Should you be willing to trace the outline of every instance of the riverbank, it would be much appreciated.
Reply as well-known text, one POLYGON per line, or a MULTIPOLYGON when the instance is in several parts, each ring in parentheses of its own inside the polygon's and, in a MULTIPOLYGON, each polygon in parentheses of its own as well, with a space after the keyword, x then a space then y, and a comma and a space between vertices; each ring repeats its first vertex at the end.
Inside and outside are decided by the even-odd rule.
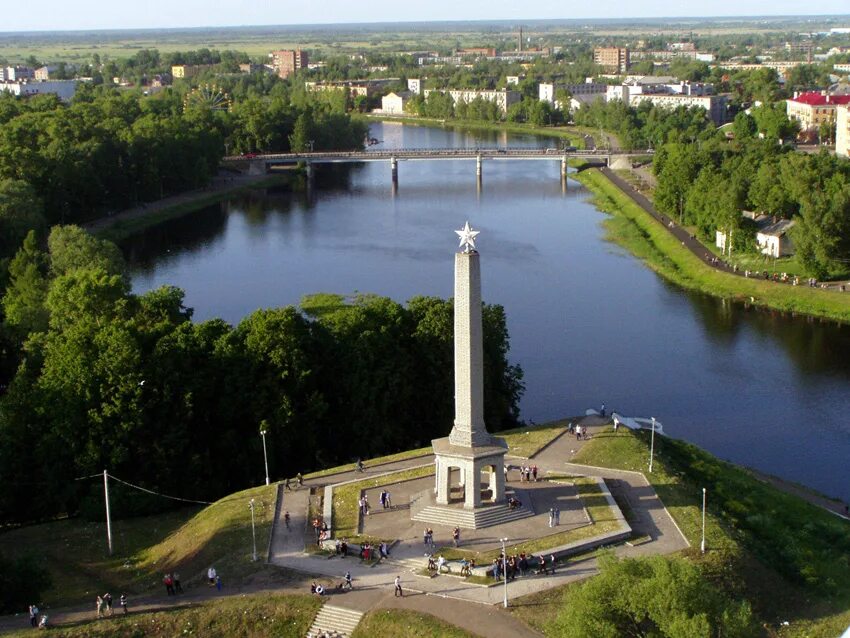
POLYGON ((97 219, 82 226, 87 230, 102 238, 115 242, 120 241, 170 219, 175 219, 200 209, 220 202, 233 196, 255 189, 279 185, 289 181, 289 175, 246 175, 234 174, 218 176, 207 187, 176 195, 128 209, 114 215, 97 219))
POLYGON ((543 127, 520 123, 451 120, 411 116, 396 116, 377 114, 364 114, 362 118, 366 121, 392 122, 408 125, 414 125, 441 128, 449 128, 470 131, 487 131, 534 135, 565 140, 577 148, 583 149, 587 146, 585 133, 572 126, 554 127, 543 127))
POLYGON ((662 276, 682 287, 714 296, 795 314, 805 314, 850 323, 850 294, 801 286, 793 286, 759 279, 742 277, 716 268, 706 263, 685 246, 684 241, 676 237, 598 169, 582 170, 576 177, 594 194, 594 203, 599 209, 614 215, 605 222, 609 239, 627 249, 662 276))

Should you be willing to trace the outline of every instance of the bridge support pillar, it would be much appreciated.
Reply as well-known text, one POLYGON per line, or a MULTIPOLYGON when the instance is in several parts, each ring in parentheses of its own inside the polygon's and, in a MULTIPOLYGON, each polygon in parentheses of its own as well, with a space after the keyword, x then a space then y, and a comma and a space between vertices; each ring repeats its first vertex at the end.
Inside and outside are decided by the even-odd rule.
POLYGON ((565 155, 561 160, 560 171, 561 179, 565 181, 567 176, 568 170, 567 158, 565 155))
POLYGON ((476 176, 480 179, 482 176, 482 158, 479 154, 476 159, 476 176))
POLYGON ((313 164, 307 160, 305 169, 306 171, 306 175, 308 182, 312 182, 314 178, 315 174, 313 164))
POLYGON ((398 178, 398 162, 395 157, 391 157, 390 161, 391 173, 391 177, 394 184, 397 184, 398 178))

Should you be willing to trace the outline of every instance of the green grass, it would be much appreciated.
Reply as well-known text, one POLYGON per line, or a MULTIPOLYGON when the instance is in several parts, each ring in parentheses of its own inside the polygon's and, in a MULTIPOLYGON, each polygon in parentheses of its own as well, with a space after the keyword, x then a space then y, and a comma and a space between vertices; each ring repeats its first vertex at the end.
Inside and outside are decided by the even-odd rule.
POLYGON ((397 609, 379 609, 367 613, 353 633, 351 638, 474 638, 476 635, 454 626, 431 615, 414 611, 397 609))
MULTIPOLYGON (((366 468, 371 468, 377 465, 412 459, 417 457, 430 455, 433 449, 429 446, 425 447, 409 450, 371 459, 365 460, 364 464, 366 468)), ((324 469, 304 475, 305 479, 319 478, 336 474, 352 471, 356 469, 356 463, 351 463, 324 469)))
MULTIPOLYGON (((308 595, 266 593, 226 598, 159 611, 121 614, 119 608, 115 616, 64 626, 53 626, 47 634, 59 638, 138 638, 142 636, 201 636, 205 638, 230 638, 236 636, 248 637, 304 638, 321 604, 317 597, 308 595)), ((27 629, 6 634, 12 638, 20 638, 33 635, 33 630, 27 629)))
MULTIPOLYGON (((533 456, 563 432, 570 419, 566 419, 540 425, 526 426, 494 433, 497 436, 505 438, 511 454, 524 458, 528 458, 533 456)), ((379 465, 412 459, 432 454, 432 448, 429 446, 400 452, 363 461, 366 468, 372 468, 379 465)), ((353 471, 356 467, 356 463, 350 463, 309 473, 304 475, 305 479, 320 478, 336 474, 353 471)))
POLYGON ((685 555, 700 563, 716 581, 734 595, 747 597, 764 620, 771 623, 783 620, 792 622, 787 635, 809 635, 807 626, 814 632, 824 623, 829 626, 843 622, 850 605, 850 523, 797 497, 778 490, 760 480, 744 469, 722 461, 690 444, 665 437, 655 437, 656 453, 652 475, 647 472, 649 434, 620 429, 599 434, 580 450, 573 460, 578 463, 644 472, 668 510, 692 545, 685 555), (699 552, 701 529, 701 500, 703 486, 708 490, 706 529, 707 554, 703 557, 699 552))
POLYGON ((540 425, 527 426, 495 433, 496 436, 503 437, 508 444, 511 455, 526 458, 531 458, 564 432, 570 420, 565 419, 540 425))
POLYGON ((70 519, 19 528, 0 535, 6 553, 35 553, 53 577, 53 587, 43 594, 43 601, 55 606, 87 600, 106 589, 136 594, 159 590, 163 573, 177 569, 185 588, 189 588, 202 582, 206 569, 213 563, 226 583, 237 583, 267 569, 262 562, 251 562, 252 545, 249 500, 254 497, 258 550, 262 559, 266 550, 275 503, 275 486, 262 486, 231 495, 203 509, 189 508, 154 516, 113 521, 114 555, 108 557, 105 524, 70 519))
POLYGON ((658 273, 682 287, 721 297, 743 301, 784 311, 807 314, 850 322, 850 294, 800 286, 782 285, 752 278, 745 278, 717 271, 705 264, 596 169, 581 171, 577 178, 595 194, 594 203, 600 209, 613 215, 605 224, 609 239, 626 248, 658 273))
MULTIPOLYGON (((358 502, 362 490, 375 488, 406 480, 425 477, 434 473, 434 465, 429 465, 425 467, 414 468, 379 477, 366 479, 334 488, 333 493, 332 526, 334 538, 348 538, 352 543, 357 543, 361 540, 373 542, 377 540, 392 541, 396 539, 374 539, 358 536, 359 509, 358 502)), ((373 503, 373 507, 378 505, 373 503)))
MULTIPOLYGON (((593 479, 584 477, 572 477, 570 482, 575 484, 579 496, 582 500, 593 523, 580 527, 552 534, 506 547, 510 555, 523 553, 537 555, 553 548, 580 541, 619 529, 619 523, 602 492, 593 479)), ((458 560, 464 558, 475 558, 477 564, 481 565, 491 561, 499 556, 502 551, 498 548, 486 551, 478 551, 450 546, 436 549, 435 554, 443 555, 447 560, 458 560)))

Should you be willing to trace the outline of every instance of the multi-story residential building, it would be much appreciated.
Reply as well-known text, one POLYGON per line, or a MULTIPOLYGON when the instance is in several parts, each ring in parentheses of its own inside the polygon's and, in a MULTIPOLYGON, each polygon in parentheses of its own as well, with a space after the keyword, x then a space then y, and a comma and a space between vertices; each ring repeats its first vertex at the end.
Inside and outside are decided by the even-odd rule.
POLYGON ((495 48, 489 47, 478 47, 474 48, 469 48, 459 49, 456 51, 456 55, 462 57, 495 57, 497 54, 495 48))
POLYGON ((419 78, 407 78, 407 90, 416 95, 420 95, 422 91, 422 80, 419 78))
POLYGON ((840 105, 836 107, 836 155, 850 158, 850 105, 840 105))
POLYGON ((173 65, 171 68, 171 74, 173 78, 189 79, 197 75, 201 72, 211 67, 211 65, 192 65, 184 64, 182 65, 173 65))
POLYGON ((47 65, 39 68, 34 71, 34 79, 40 81, 46 81, 51 79, 51 74, 55 74, 58 70, 58 66, 47 65))
POLYGON ((696 107, 703 108, 714 124, 719 126, 727 121, 727 105, 728 99, 726 95, 708 95, 660 94, 644 93, 630 96, 629 105, 635 107, 644 102, 649 102, 658 107, 674 109, 680 107, 696 107))
POLYGON ((542 83, 538 84, 538 100, 546 102, 553 106, 563 106, 556 104, 556 94, 562 90, 570 94, 572 97, 577 98, 582 102, 592 102, 596 99, 600 99, 605 100, 607 85, 593 82, 587 82, 578 84, 542 83))
POLYGON ((628 48, 614 47, 598 47, 594 49, 594 62, 603 67, 607 71, 615 73, 626 73, 630 64, 630 52, 628 48))
POLYGON ((398 82, 399 78, 382 78, 380 79, 372 79, 326 82, 319 83, 310 81, 305 83, 306 90, 310 92, 317 92, 347 90, 351 96, 358 96, 371 97, 382 90, 388 85, 398 82))
POLYGON ((8 66, 3 69, 3 75, 2 80, 9 82, 17 82, 27 80, 34 79, 35 73, 32 68, 24 66, 8 66))
POLYGON ((818 92, 795 93, 793 98, 786 100, 786 112, 789 118, 797 120, 800 124, 802 130, 816 128, 822 123, 836 120, 836 106, 850 104, 850 95, 830 95, 825 92, 818 92))
POLYGON ((18 82, 4 81, 0 83, 0 92, 6 91, 18 96, 30 96, 42 94, 54 94, 64 101, 68 101, 72 99, 75 94, 77 83, 75 80, 53 80, 55 81, 33 82, 24 81, 18 82))
POLYGON ((274 51, 269 54, 274 70, 281 79, 285 79, 300 69, 308 69, 309 57, 307 52, 300 49, 295 50, 284 50, 274 51))
MULTIPOLYGON (((510 106, 521 101, 521 95, 519 92, 510 90, 484 90, 462 89, 450 89, 443 91, 451 96, 454 104, 457 104, 462 101, 469 103, 478 98, 489 101, 495 102, 502 113, 506 113, 510 106)), ((428 95, 434 90, 430 89, 425 89, 424 94, 427 100, 428 95)))
POLYGON ((259 73, 265 71, 265 66, 261 64, 248 63, 244 63, 239 65, 240 73, 248 74, 259 73))

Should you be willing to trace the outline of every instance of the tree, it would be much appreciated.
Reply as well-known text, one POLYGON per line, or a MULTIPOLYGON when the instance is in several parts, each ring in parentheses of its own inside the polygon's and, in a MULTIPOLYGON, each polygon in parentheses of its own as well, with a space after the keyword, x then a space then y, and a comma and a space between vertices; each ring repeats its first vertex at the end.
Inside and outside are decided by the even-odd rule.
POLYGON ((289 137, 290 150, 295 153, 299 153, 311 150, 311 141, 313 137, 312 122, 310 116, 306 112, 300 114, 295 122, 292 133, 289 137))
POLYGON ((52 579, 49 573, 37 560, 34 556, 28 555, 14 559, 8 558, 0 554, 0 612, 11 614, 17 614, 26 609, 28 605, 41 601, 41 596, 52 585, 52 579))
POLYGON ((123 256, 117 246, 111 242, 98 239, 77 226, 55 226, 51 231, 48 240, 51 270, 54 275, 63 275, 78 269, 102 269, 105 273, 124 275, 125 267, 123 256))
POLYGON ((684 217, 686 200, 692 185, 700 169, 700 165, 691 146, 682 144, 670 144, 665 147, 661 169, 657 174, 658 182, 654 197, 656 206, 663 212, 669 215, 677 217, 681 222, 684 217))
POLYGON ((29 334, 46 330, 49 314, 45 305, 48 289, 48 256, 38 248, 35 231, 30 231, 9 267, 10 282, 2 301, 7 323, 20 342, 24 341, 29 334))
POLYGON ((14 254, 30 231, 43 232, 45 228, 45 221, 42 210, 42 203, 28 183, 22 180, 5 179, 0 181, 0 258, 14 254))
POLYGON ((619 560, 610 553, 599 558, 600 574, 571 589, 562 610, 553 623, 557 634, 566 638, 681 638, 687 636, 706 638, 745 638, 759 633, 747 601, 732 601, 702 575, 698 567, 681 558, 656 557, 619 560))

